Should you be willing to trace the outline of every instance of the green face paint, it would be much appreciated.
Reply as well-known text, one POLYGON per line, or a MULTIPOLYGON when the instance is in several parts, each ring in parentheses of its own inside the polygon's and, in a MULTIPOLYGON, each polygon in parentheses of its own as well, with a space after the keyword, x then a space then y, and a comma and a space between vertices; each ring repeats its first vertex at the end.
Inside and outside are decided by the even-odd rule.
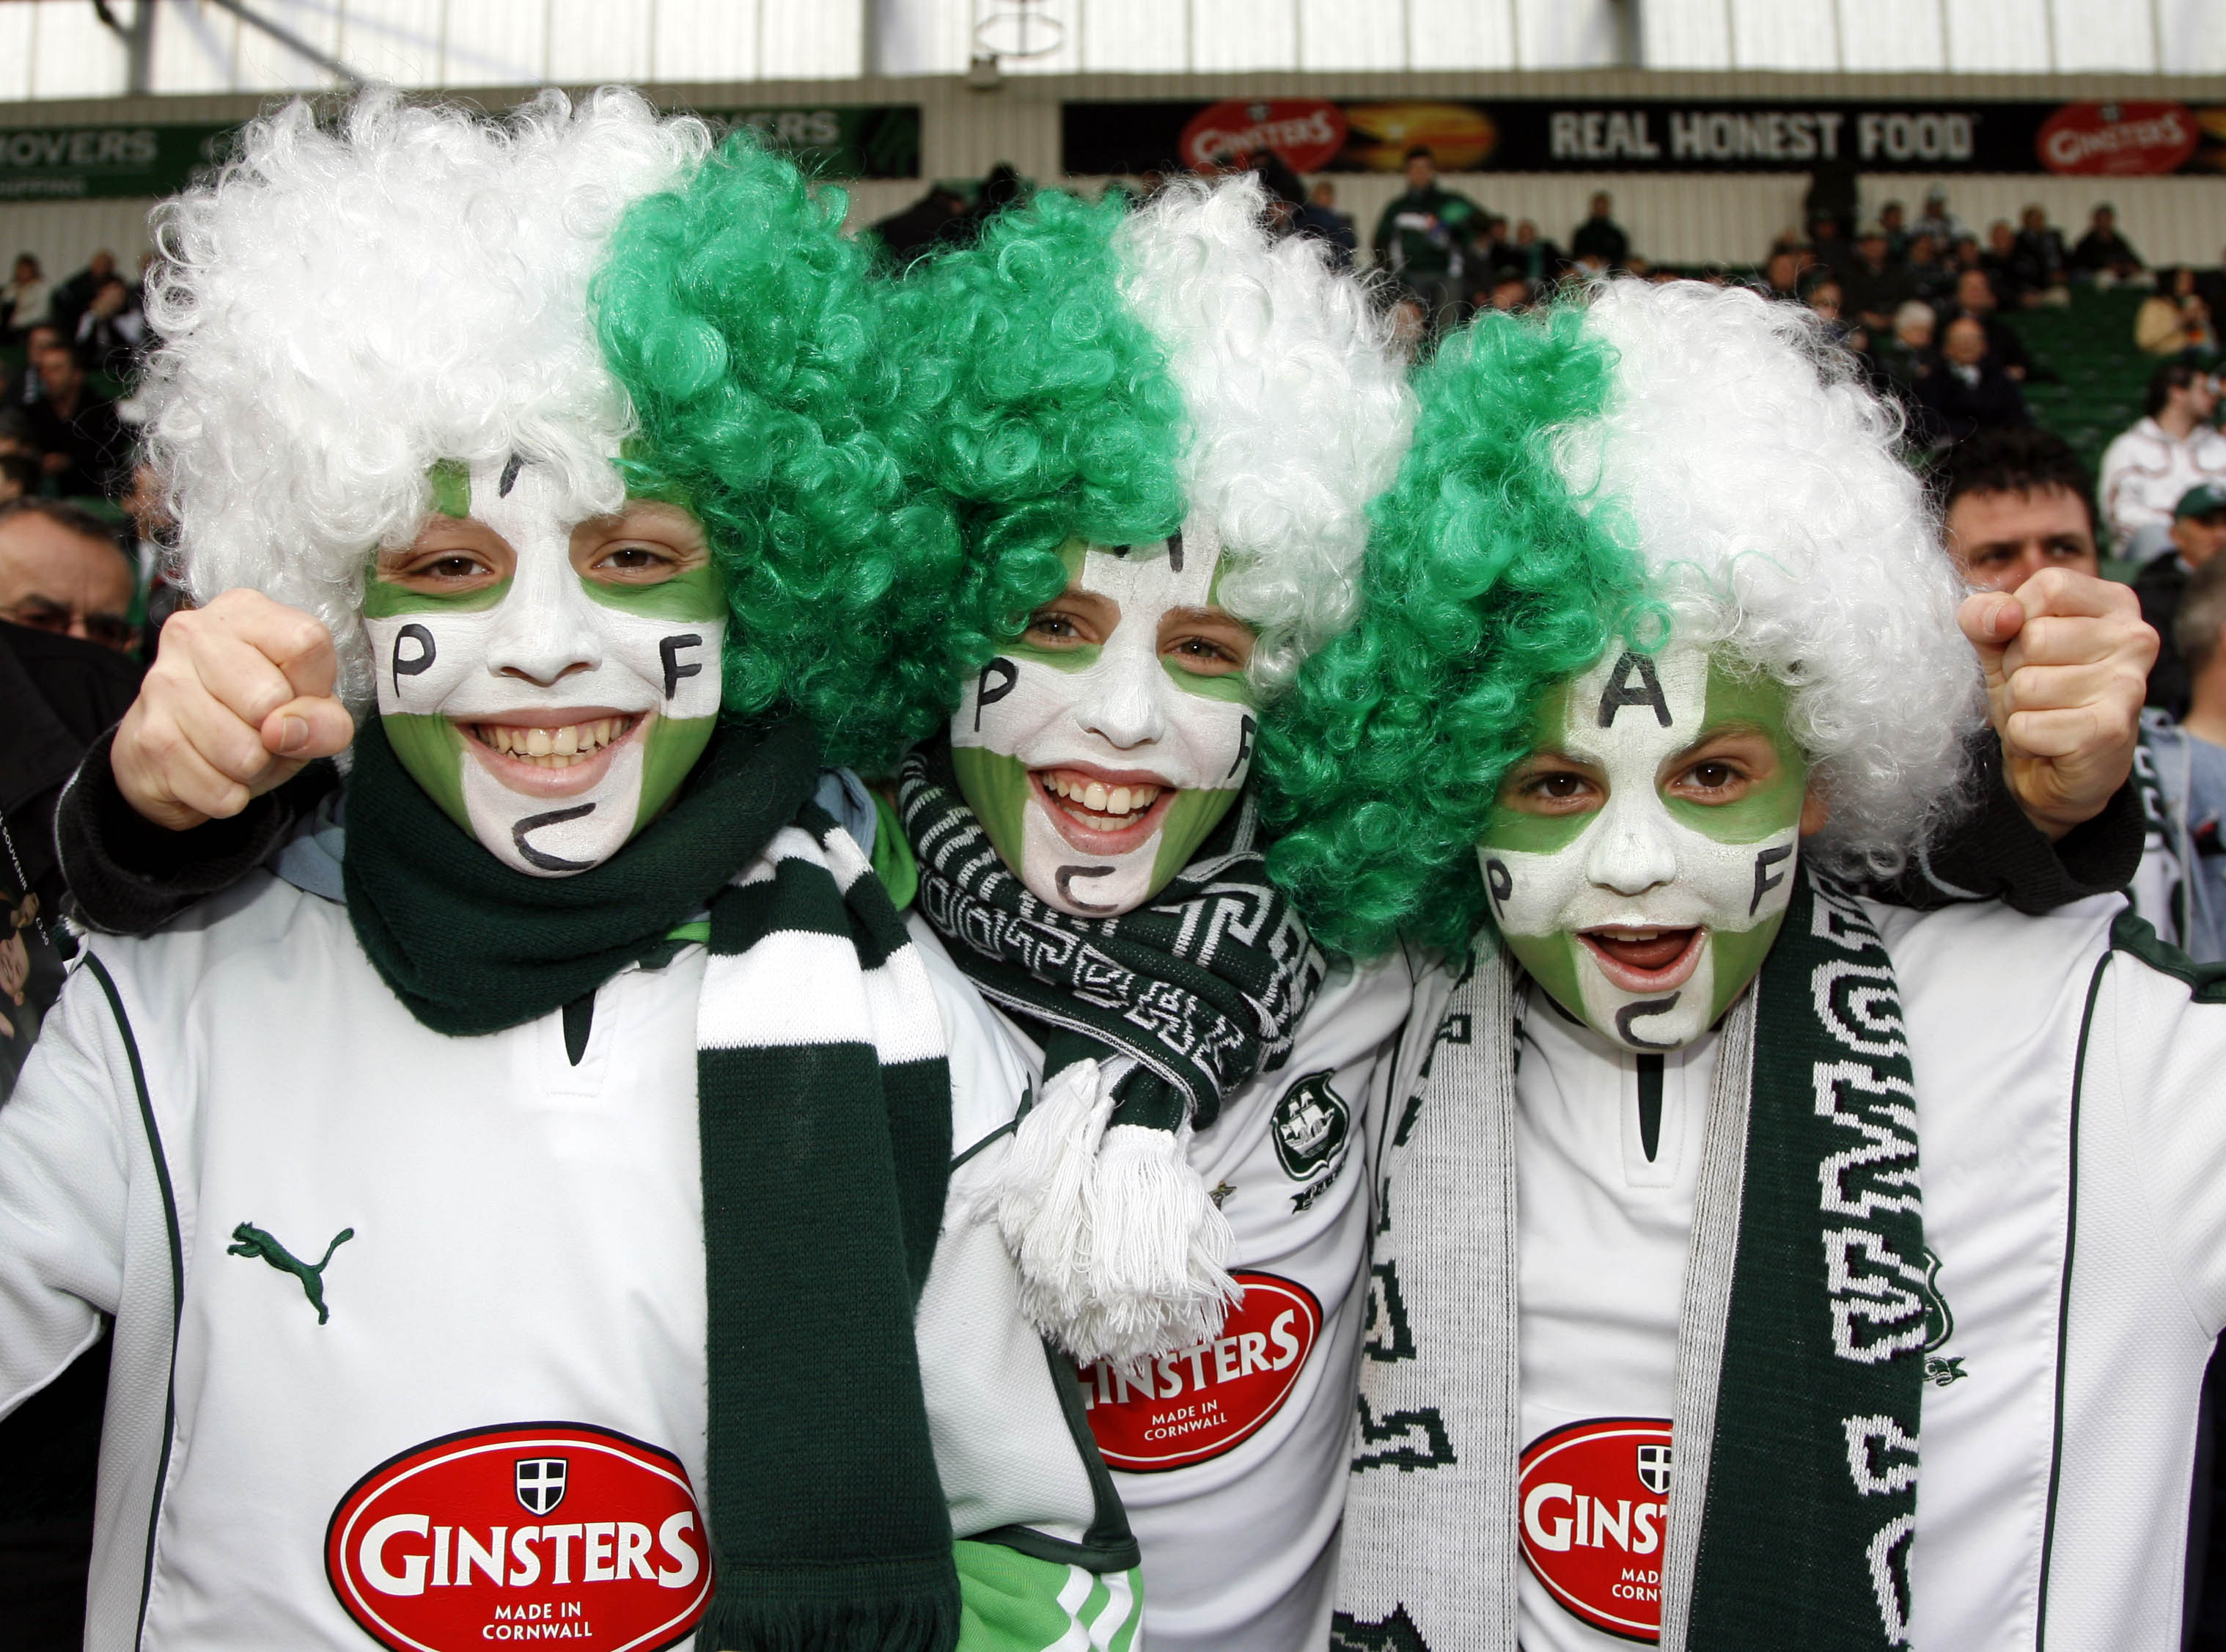
POLYGON ((1808 767, 1787 726, 1787 692, 1773 681, 1692 645, 1672 645, 1657 657, 1617 651, 1542 702, 1533 732, 1534 752, 1567 760, 1536 774, 1517 768, 1491 812, 1478 849, 1497 924, 1510 950, 1555 1001, 1613 1041, 1638 1050, 1676 1047, 1703 1034, 1754 976, 1783 918, 1797 843, 1808 767), (1590 804, 1563 813, 1542 812, 1554 794, 1542 772, 1567 772, 1555 785, 1590 804))
POLYGON ((726 603, 717 568, 708 563, 658 583, 623 584, 581 575, 570 562, 571 531, 582 518, 548 467, 518 460, 474 468, 461 480, 436 467, 433 480, 437 509, 461 504, 509 547, 515 566, 480 590, 427 594, 372 575, 362 607, 374 655, 381 717, 399 759, 441 807, 507 865, 533 875, 560 876, 599 864, 666 806, 696 764, 717 722, 726 603))

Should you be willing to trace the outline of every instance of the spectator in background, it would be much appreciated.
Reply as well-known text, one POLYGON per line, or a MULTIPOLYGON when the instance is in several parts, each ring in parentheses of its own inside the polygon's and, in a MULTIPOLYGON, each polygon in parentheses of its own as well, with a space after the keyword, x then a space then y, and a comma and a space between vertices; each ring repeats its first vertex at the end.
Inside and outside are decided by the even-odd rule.
POLYGON ((1911 236, 1904 267, 1916 296, 1937 308, 1944 307, 1953 292, 1957 274, 1940 256, 1940 245, 1930 234, 1921 230, 1911 236))
POLYGON ((1541 236, 1534 221, 1525 219, 1517 222, 1512 241, 1508 245, 1509 267, 1522 275, 1536 289, 1558 281, 1568 262, 1558 247, 1541 236))
POLYGON ((2115 208, 2106 202, 2094 207, 2089 229, 2072 250, 2066 266, 2070 274, 2102 288, 2137 276, 2145 268, 2140 256, 2116 228, 2115 208))
POLYGON ((1935 448, 1963 442, 1981 432, 2025 425, 2031 421, 2018 385, 1988 354, 1986 328, 1978 318, 1965 315, 1949 321, 1942 340, 1938 363, 1916 384, 1916 402, 1924 412, 1922 435, 1935 448))
POLYGON ((2191 360, 2208 361, 2217 354, 2217 340, 2209 304, 2197 290, 2195 270, 2188 267, 2165 267, 2156 271, 2157 289, 2137 309, 2134 327, 2134 342, 2143 353, 2162 357, 2185 357, 2191 360))
POLYGON ((1595 273, 1619 271, 1627 266, 1630 247, 1628 234, 1611 218, 1612 198, 1607 191, 1598 191, 1591 198, 1588 217, 1574 230, 1569 251, 1573 257, 1595 273))
POLYGON ((1957 279, 1954 298, 1962 314, 1977 319, 1985 331, 1989 355, 2008 377, 2022 384, 2029 378, 2033 365, 2022 337, 1998 315, 1997 295, 1990 278, 1983 270, 1965 270, 1957 279))
POLYGON ((1328 245, 1332 264, 1339 269, 1351 269, 1358 252, 1357 232, 1352 217, 1337 209, 1335 185, 1325 178, 1313 184, 1306 201, 1293 215, 1292 226, 1299 233, 1307 235, 1328 245))
POLYGON ((1523 309, 1533 302, 1534 293, 1530 283, 1519 275, 1509 274, 1496 278, 1489 290, 1488 303, 1491 310, 1505 313, 1523 309))
POLYGON ((2045 211, 2038 204, 2028 204, 2021 212, 2018 241, 2019 249, 2030 257, 2030 267, 2037 275, 2040 296, 2027 302, 2060 306, 2069 304, 2069 255, 2061 232, 2048 223, 2045 211))
POLYGON ((113 497, 123 483, 118 473, 128 460, 130 443, 111 400, 93 390, 73 350, 56 338, 48 338, 32 363, 43 391, 41 398, 29 409, 34 441, 43 454, 42 466, 58 492, 66 497, 113 497))
POLYGON ((1837 274, 1843 273, 1852 266, 1855 255, 1854 245, 1847 238, 1845 221, 1835 216, 1824 216, 1816 219, 1812 227, 1810 251, 1816 261, 1837 274))
POLYGON ((2172 514, 2186 491, 2201 484, 2226 484, 2226 439, 2211 423, 2217 403, 2217 384, 2209 371, 2177 359, 2161 364, 2152 376, 2144 403, 2144 416, 2113 440, 2103 454, 2100 480, 2101 514, 2116 556, 2144 562, 2169 550, 2172 514))
POLYGON ((36 323, 25 333, 25 363, 9 381, 4 396, 0 398, 7 406, 25 411, 44 397, 43 384, 35 365, 44 350, 62 340, 60 332, 51 321, 36 323))
POLYGON ((0 508, 0 620, 16 626, 96 644, 118 652, 130 653, 138 640, 129 615, 136 588, 131 566, 107 524, 77 507, 58 501, 30 499, 0 508))
POLYGON ((1944 251, 1968 232, 1962 222, 1949 210, 1947 193, 1943 187, 1936 185, 1927 191, 1921 215, 1911 227, 1911 237, 1930 236, 1937 248, 1944 251))
POLYGON ((1905 257, 1910 236, 1904 205, 1897 200, 1889 200, 1880 208, 1878 228, 1886 245, 1886 259, 1898 264, 1905 257))
POLYGON ((2012 225, 2006 219, 1997 219, 1988 228, 1988 246, 1980 263, 2002 303, 2016 308, 2027 307, 2045 283, 2036 257, 2024 247, 2012 225))
POLYGON ((12 277, 5 288, 0 289, 0 341, 16 343, 32 327, 48 321, 51 295, 36 257, 28 252, 19 254, 15 262, 12 277))
MULTIPOLYGON (((2185 594, 2161 636, 2185 676, 2185 710, 2178 716, 2154 703, 2143 714, 2140 740, 2146 768, 2161 796, 2161 835, 2170 858, 2163 862, 2178 898, 2168 901, 2182 950, 2198 963, 2226 962, 2226 843, 2221 841, 2222 816, 2226 816, 2226 650, 2220 646, 2226 626, 2226 557, 2213 556, 2188 576, 2185 594)), ((2137 895, 2159 855, 2145 855, 2137 895)))
POLYGON ((41 466, 35 457, 25 454, 0 453, 0 505, 35 494, 41 478, 41 466))
POLYGON ((1441 333, 1458 322, 1464 272, 1475 257, 1475 238, 1485 217, 1476 203, 1463 194, 1444 189, 1438 181, 1434 151, 1427 145, 1414 145, 1405 152, 1406 190, 1385 206, 1376 228, 1371 245, 1377 267, 1384 270, 1421 302, 1431 334, 1441 333))
POLYGON ((1882 226, 1867 228, 1858 242, 1855 267, 1841 273, 1848 307, 1868 327, 1882 332, 1890 326, 1898 309, 1918 295, 1915 285, 1905 271, 1891 262, 1889 237, 1882 226))
POLYGON ((1801 254, 1790 250, 1774 251, 1765 264, 1763 290, 1765 296, 1780 301, 1797 302, 1800 299, 1799 285, 1803 265, 1801 254))
POLYGON ((2175 505, 2170 531, 2175 554, 2159 556, 2142 565, 2133 582, 2144 620, 2159 636, 2160 648, 2148 680, 2146 703, 2181 718, 2189 708, 2190 672, 2174 642, 2173 623, 2192 575, 2226 548, 2226 487, 2204 484, 2189 490, 2175 505))
POLYGON ((2051 432, 2028 427, 1990 431, 1948 451, 1927 479, 1942 511, 1947 549, 1965 581, 1975 588, 2012 592, 2044 567, 2063 567, 2089 576, 2100 572, 2089 474, 2067 442, 2051 432))
POLYGON ((105 248, 94 252, 86 268, 77 272, 54 289, 50 302, 50 316, 66 338, 74 338, 78 322, 101 288, 118 273, 115 253, 105 248))
POLYGON ((120 277, 113 277, 103 285, 80 321, 73 344, 76 357, 87 369, 124 382, 135 377, 140 352, 147 336, 146 324, 137 294, 120 277))
POLYGON ((915 203, 874 224, 871 227, 897 269, 906 268, 940 243, 952 238, 948 232, 964 216, 967 204, 963 194, 952 186, 938 181, 915 203))
POLYGON ((15 402, 0 403, 0 455, 28 457, 35 464, 41 456, 28 410, 15 402))
POLYGON ((1890 330, 1870 334, 1875 342, 1871 355, 1873 381, 1881 391, 1894 397, 1910 412, 1913 425, 1922 417, 1916 410, 1916 387, 1932 373, 1937 364, 1936 311, 1921 301, 1911 299, 1899 306, 1893 315, 1890 330))

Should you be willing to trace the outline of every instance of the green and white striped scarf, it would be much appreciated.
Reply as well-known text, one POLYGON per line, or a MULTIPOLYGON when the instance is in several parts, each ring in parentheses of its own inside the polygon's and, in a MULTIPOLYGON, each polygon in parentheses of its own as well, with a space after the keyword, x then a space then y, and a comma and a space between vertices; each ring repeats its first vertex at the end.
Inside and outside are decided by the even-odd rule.
MULTIPOLYGON (((1882 1652, 1908 1642, 1907 1555, 1915 1524, 1918 1430, 1928 1318, 1913 1078, 1890 957, 1856 903, 1803 870, 1780 932, 1754 984, 1723 1018, 1681 1310, 1671 1478, 1662 1564, 1662 1645, 1676 1652, 1882 1652)), ((1484 937, 1489 952, 1453 994, 1416 1089, 1383 1150, 1370 1314, 1332 1652, 1516 1652, 1517 1628, 1519 1393, 1514 1078, 1521 972, 1484 937)))
POLYGON ((697 1085, 708 1299, 708 1518, 718 1583, 696 1643, 760 1652, 945 1652, 958 1637, 960 1595, 918 1367, 913 1319, 941 1226, 951 1154, 950 1082, 942 1021, 923 963, 861 850, 811 797, 820 768, 816 739, 803 723, 719 731, 676 804, 607 862, 569 879, 531 878, 501 865, 409 778, 374 719, 359 734, 347 796, 347 896, 358 937, 383 977, 423 1026, 461 1037, 524 1024, 580 1001, 628 963, 668 959, 708 906, 709 953, 697 1006, 697 1085))

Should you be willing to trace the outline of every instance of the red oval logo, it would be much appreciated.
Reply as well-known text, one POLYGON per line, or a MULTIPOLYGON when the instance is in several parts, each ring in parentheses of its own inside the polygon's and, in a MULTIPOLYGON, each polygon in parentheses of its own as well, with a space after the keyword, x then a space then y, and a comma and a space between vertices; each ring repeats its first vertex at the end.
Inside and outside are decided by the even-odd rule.
POLYGON ((1336 103, 1320 98, 1235 99, 1214 104, 1196 115, 1183 130, 1179 150, 1184 163, 1193 168, 1218 165, 1265 149, 1274 151, 1296 173, 1315 172, 1326 166, 1345 146, 1348 131, 1345 116, 1336 103))
POLYGON ((1219 1337, 1147 1361, 1141 1369, 1124 1370, 1104 1362, 1078 1371, 1093 1435, 1108 1465, 1132 1472, 1161 1472, 1219 1456, 1258 1430, 1285 1401, 1316 1341, 1322 1317, 1317 1299, 1304 1286, 1270 1274, 1240 1271, 1232 1275, 1243 1288, 1243 1302, 1230 1312, 1219 1337))
POLYGON ((1672 1457, 1670 1424, 1664 1419, 1594 1419, 1576 1422, 1542 1436, 1523 1452, 1519 1482, 1523 1554, 1529 1566, 1556 1601, 1588 1626, 1625 1639, 1657 1643, 1661 1636, 1660 1582, 1672 1457))
POLYGON ((2183 105, 2169 102, 2075 103, 2058 109, 2043 126, 2036 140, 2038 157, 2051 173, 2077 175, 2151 175, 2173 173, 2193 153, 2201 134, 2192 112, 2183 105))
POLYGON ((329 1522, 325 1549, 329 1583, 346 1611, 371 1636, 394 1652, 459 1652, 503 1642, 563 1640, 602 1652, 652 1652, 684 1638, 703 1616, 712 1589, 712 1570, 702 1517, 684 1469, 672 1454, 608 1430, 569 1423, 533 1423, 473 1430, 423 1444, 372 1470, 340 1501, 329 1522))

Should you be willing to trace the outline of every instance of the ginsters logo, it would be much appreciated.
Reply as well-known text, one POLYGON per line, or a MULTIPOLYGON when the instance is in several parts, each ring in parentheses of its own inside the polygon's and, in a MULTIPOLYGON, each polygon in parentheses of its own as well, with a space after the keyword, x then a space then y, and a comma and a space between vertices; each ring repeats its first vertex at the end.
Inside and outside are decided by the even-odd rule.
POLYGON ((1263 150, 1272 150, 1294 171, 1303 173, 1322 169, 1345 146, 1348 130, 1345 116, 1336 103, 1320 98, 1283 98, 1262 100, 1230 100, 1208 106, 1192 119, 1180 137, 1180 151, 1186 164, 1196 168, 1225 164, 1263 150))
POLYGON ((334 1509, 325 1542, 328 1580, 345 1610, 373 1638, 395 1652, 453 1652, 512 1642, 563 1641, 599 1652, 654 1652, 686 1636, 703 1614, 713 1581, 703 1520, 684 1466, 670 1453, 612 1432, 576 1424, 542 1423, 482 1428, 429 1442, 392 1458, 363 1477, 334 1509))
POLYGON ((1124 1369, 1103 1362, 1078 1372, 1092 1433, 1108 1465, 1133 1472, 1166 1471, 1220 1456, 1256 1432, 1286 1401, 1319 1335, 1321 1314, 1318 1300, 1303 1285, 1270 1274, 1241 1270, 1233 1275, 1244 1290, 1243 1302, 1229 1312, 1221 1337, 1124 1369))
POLYGON ((1566 1426, 1534 1441, 1522 1455, 1519 1486, 1523 1554, 1530 1569, 1559 1604, 1593 1629, 1628 1640, 1656 1643, 1661 1636, 1660 1588, 1668 1496, 1674 1466, 1670 1424, 1662 1419, 1592 1419, 1566 1426))
POLYGON ((2036 140, 2038 159, 2050 172, 2074 175, 2160 175, 2176 171, 2195 150, 2202 133, 2195 113, 2177 102, 2123 102, 2065 105, 2045 123, 2036 140))

